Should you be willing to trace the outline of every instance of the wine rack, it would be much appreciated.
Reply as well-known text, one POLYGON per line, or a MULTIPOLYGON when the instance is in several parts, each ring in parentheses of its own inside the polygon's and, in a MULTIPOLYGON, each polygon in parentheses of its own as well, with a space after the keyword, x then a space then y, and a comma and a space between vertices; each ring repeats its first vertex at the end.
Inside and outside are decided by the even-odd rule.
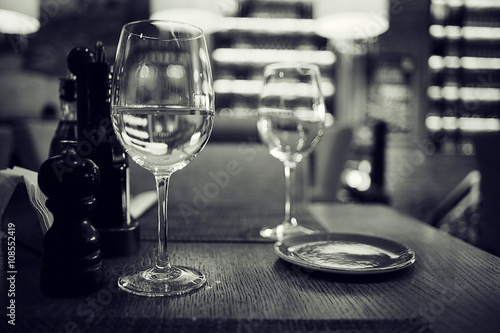
POLYGON ((327 40, 316 35, 313 30, 312 9, 313 0, 262 0, 256 1, 239 1, 239 9, 234 15, 223 19, 223 30, 216 33, 211 37, 213 46, 212 57, 214 72, 214 87, 216 94, 216 112, 221 117, 229 118, 233 120, 251 118, 256 115, 258 104, 258 98, 262 85, 262 73, 265 66, 271 63, 280 62, 307 62, 317 64, 323 77, 322 88, 329 113, 334 114, 333 105, 334 86, 333 82, 335 55, 327 47, 327 40))
POLYGON ((456 154, 471 155, 475 153, 473 139, 474 133, 500 130, 500 2, 484 0, 453 1, 448 0, 432 0, 430 10, 432 23, 429 29, 432 54, 428 61, 430 76, 428 91, 429 110, 425 120, 425 125, 438 149, 444 154, 456 154))

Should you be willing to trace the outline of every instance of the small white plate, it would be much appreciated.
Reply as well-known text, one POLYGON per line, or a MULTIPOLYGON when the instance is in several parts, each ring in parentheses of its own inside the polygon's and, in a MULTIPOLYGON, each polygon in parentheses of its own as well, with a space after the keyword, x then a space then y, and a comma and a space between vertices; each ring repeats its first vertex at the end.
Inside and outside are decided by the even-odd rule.
POLYGON ((274 244, 274 249, 279 257, 289 262, 309 269, 332 273, 349 274, 376 274, 396 271, 412 265, 415 261, 415 254, 413 250, 403 244, 386 239, 372 236, 356 234, 326 233, 292 236, 274 244))

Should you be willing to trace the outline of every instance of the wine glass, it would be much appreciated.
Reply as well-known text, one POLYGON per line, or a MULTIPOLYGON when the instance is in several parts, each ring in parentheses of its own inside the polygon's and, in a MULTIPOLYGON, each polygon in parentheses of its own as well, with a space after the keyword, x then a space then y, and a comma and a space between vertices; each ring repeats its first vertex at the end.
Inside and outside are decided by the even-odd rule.
POLYGON ((257 125, 259 134, 262 140, 267 146, 271 155, 284 163, 286 189, 284 222, 275 227, 262 229, 259 234, 263 237, 279 240, 291 235, 301 233, 313 233, 314 231, 299 225, 294 215, 293 195, 295 190, 295 179, 296 167, 316 146, 324 132, 325 109, 324 100, 320 89, 321 79, 319 68, 315 65, 302 63, 277 63, 266 66, 263 73, 264 79, 264 85, 260 97, 258 113, 259 117, 257 125))
POLYGON ((176 22, 150 20, 133 22, 123 25, 117 52, 112 85, 112 123, 117 136, 129 155, 137 164, 154 174, 158 196, 158 242, 155 266, 146 270, 119 278, 118 284, 121 289, 136 295, 149 296, 163 296, 180 295, 201 287, 206 281, 204 274, 195 269, 171 265, 167 249, 168 230, 167 215, 167 206, 169 179, 174 172, 183 168, 192 161, 204 147, 209 139, 213 127, 214 115, 214 95, 211 69, 206 41, 202 30, 192 25, 176 22))

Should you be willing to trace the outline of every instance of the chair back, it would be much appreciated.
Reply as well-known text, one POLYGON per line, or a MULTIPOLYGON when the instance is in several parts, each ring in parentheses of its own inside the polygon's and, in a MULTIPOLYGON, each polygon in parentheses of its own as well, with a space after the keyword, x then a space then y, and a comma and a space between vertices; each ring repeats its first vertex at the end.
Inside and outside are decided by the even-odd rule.
POLYGON ((9 126, 0 125, 0 169, 4 169, 10 166, 13 151, 14 143, 14 137, 12 128, 9 126))
POLYGON ((340 182, 340 178, 345 166, 348 151, 353 135, 353 129, 349 126, 333 125, 331 128, 327 128, 322 139, 313 154, 312 173, 312 188, 311 201, 336 201, 340 182))
POLYGON ((18 163, 21 167, 35 171, 38 171, 42 163, 48 158, 50 146, 50 143, 57 127, 58 121, 33 120, 29 120, 14 127, 15 147, 15 152, 18 163))
POLYGON ((476 156, 478 169, 481 174, 480 191, 481 189, 481 209, 479 237, 479 246, 486 250, 500 256, 500 206, 499 202, 500 190, 500 132, 485 132, 474 135, 474 142, 476 149, 476 156))

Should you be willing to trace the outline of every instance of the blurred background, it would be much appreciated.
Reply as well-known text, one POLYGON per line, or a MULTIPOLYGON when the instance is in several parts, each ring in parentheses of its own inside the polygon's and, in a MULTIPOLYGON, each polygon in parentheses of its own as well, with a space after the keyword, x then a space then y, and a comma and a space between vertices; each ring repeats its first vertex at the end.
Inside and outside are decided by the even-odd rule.
MULTIPOLYGON (((282 61, 304 61, 319 65, 323 78, 323 87, 331 128, 347 127, 352 129, 352 139, 348 140, 348 150, 338 158, 341 167, 331 200, 342 202, 373 202, 389 204, 401 211, 434 224, 444 216, 440 210, 443 203, 446 211, 471 193, 472 184, 478 181, 467 176, 479 167, 476 135, 495 133, 500 129, 500 2, 493 0, 396 0, 384 1, 280 0, 144 1, 122 0, 31 0, 22 2, 28 8, 18 10, 34 13, 39 22, 22 24, 20 31, 13 31, 17 18, 10 23, 4 18, 0 24, 0 128, 11 135, 0 141, 4 161, 2 167, 19 165, 36 170, 48 148, 48 141, 40 138, 28 144, 15 133, 17 128, 34 121, 41 126, 46 122, 52 127, 57 122, 59 106, 58 94, 59 78, 68 75, 66 56, 74 46, 93 46, 99 40, 104 41, 109 63, 113 61, 121 27, 126 22, 153 17, 192 21, 206 31, 212 58, 217 117, 212 141, 220 143, 257 143, 258 139, 255 123, 263 67, 270 63, 282 61), (364 21, 348 18, 354 10, 366 15, 364 21), (342 25, 336 26, 330 15, 337 15, 342 25), (176 11, 180 5, 192 8, 187 12, 176 11), (460 186, 467 189, 450 199, 460 186)), ((324 142, 307 163, 312 170, 317 169, 323 155, 331 152, 331 146, 324 142)), ((453 227, 455 233, 473 242, 475 238, 470 226, 472 218, 453 227)), ((0 1, 0 8, 11 9, 12 1, 0 1)), ((482 140, 489 148, 491 142, 497 142, 494 137, 482 140)))

